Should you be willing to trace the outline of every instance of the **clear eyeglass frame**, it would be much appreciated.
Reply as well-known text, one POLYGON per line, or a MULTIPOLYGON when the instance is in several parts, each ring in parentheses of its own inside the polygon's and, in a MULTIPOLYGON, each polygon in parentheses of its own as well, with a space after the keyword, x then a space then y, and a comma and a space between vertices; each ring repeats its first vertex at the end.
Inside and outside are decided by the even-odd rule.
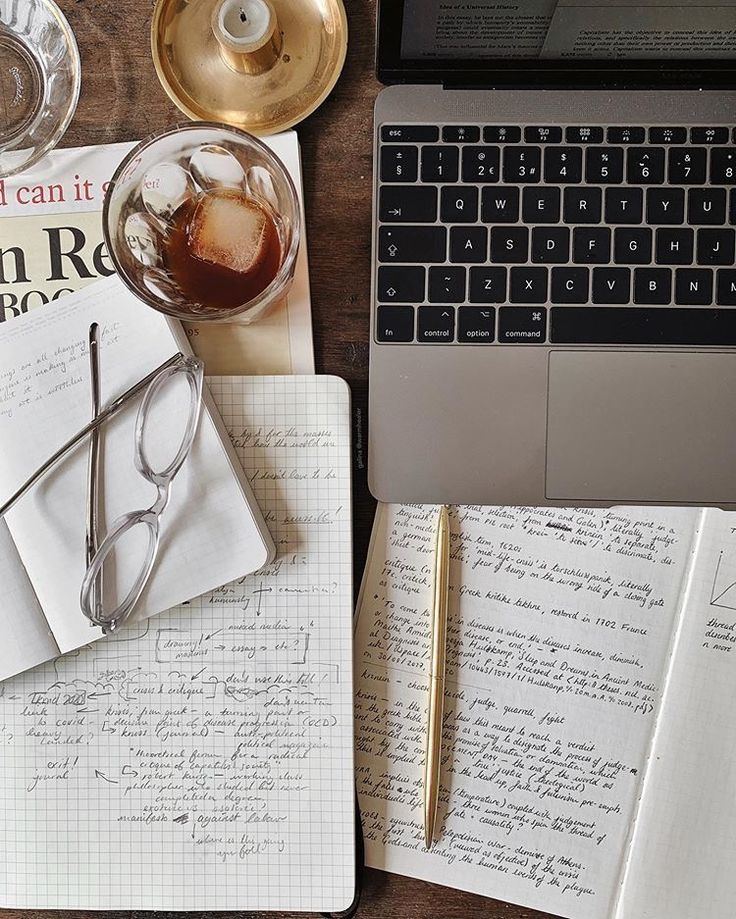
POLYGON ((148 386, 138 411, 135 427, 135 466, 141 476, 156 487, 157 495, 150 507, 124 513, 113 522, 87 568, 81 587, 80 602, 83 614, 106 633, 111 632, 127 619, 135 607, 151 575, 160 544, 161 518, 170 500, 172 483, 190 453, 201 415, 203 387, 203 365, 201 361, 181 355, 178 361, 161 369, 148 386), (157 469, 150 461, 145 448, 145 433, 152 406, 164 386, 174 377, 180 374, 184 375, 189 385, 190 404, 188 417, 179 448, 173 458, 164 469, 157 469), (105 609, 102 579, 105 563, 120 541, 136 527, 147 528, 148 542, 141 569, 125 597, 112 610, 105 609))
POLYGON ((1 520, 40 479, 89 436, 94 435, 103 424, 117 413, 133 398, 145 390, 137 415, 135 429, 135 465, 142 476, 157 488, 157 497, 149 508, 129 512, 116 519, 94 553, 90 555, 80 594, 81 613, 106 634, 119 627, 134 609, 152 572, 160 544, 160 519, 169 502, 173 481, 191 451, 202 413, 204 377, 203 361, 178 352, 137 382, 95 414, 92 420, 57 449, 0 507, 1 520), (152 465, 145 450, 146 424, 158 396, 165 384, 179 373, 185 375, 190 399, 187 420, 177 452, 165 468, 157 471, 152 465), (137 526, 146 526, 148 531, 148 546, 140 572, 125 597, 112 609, 105 609, 102 582, 104 563, 123 536, 137 526))

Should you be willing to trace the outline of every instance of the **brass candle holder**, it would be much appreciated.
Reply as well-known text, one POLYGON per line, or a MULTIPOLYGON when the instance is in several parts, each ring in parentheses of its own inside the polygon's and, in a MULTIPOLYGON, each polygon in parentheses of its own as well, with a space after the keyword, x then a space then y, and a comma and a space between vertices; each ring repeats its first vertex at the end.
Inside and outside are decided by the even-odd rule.
POLYGON ((334 87, 344 64, 347 47, 347 21, 342 0, 157 0, 153 15, 151 36, 153 59, 161 83, 172 100, 189 118, 227 123, 261 136, 292 127, 316 109, 334 87))

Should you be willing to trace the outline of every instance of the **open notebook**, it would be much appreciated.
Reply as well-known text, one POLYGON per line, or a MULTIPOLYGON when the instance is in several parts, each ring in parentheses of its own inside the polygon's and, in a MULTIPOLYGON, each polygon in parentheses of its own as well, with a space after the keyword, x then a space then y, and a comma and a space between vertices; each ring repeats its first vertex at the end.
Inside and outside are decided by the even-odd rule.
MULTIPOLYGON (((0 503, 10 496, 49 455, 88 423, 91 416, 88 333, 91 322, 99 322, 102 403, 119 395, 177 351, 190 351, 180 325, 143 305, 115 277, 98 283, 0 327, 0 503)), ((87 449, 82 445, 35 486, 0 523, 0 679, 88 643, 102 634, 81 614, 79 596, 85 568, 87 449)), ((205 411, 190 455, 173 483, 170 503, 162 518, 160 551, 151 578, 134 614, 141 618, 159 612, 263 566, 274 552, 271 538, 210 398, 206 396, 205 411)), ((156 490, 134 467, 134 427, 140 396, 104 426, 102 438, 105 520, 109 524, 121 514, 150 507, 156 490)), ((140 569, 141 556, 132 543, 115 558, 120 583, 131 585, 140 569)), ((158 413, 157 424, 171 426, 171 438, 180 441, 181 431, 158 413)))
POLYGON ((350 431, 349 393, 343 381, 328 377, 210 378, 211 389, 273 533, 278 552, 271 566, 200 598, 0 685, 0 906, 35 908, 198 910, 343 910, 354 893, 354 801, 352 693, 352 593, 350 431))
POLYGON ((362 590, 356 634, 356 730, 358 792, 364 821, 367 864, 480 893, 575 919, 731 919, 736 898, 736 757, 736 532, 733 513, 697 508, 624 508, 596 509, 457 507, 451 513, 451 567, 443 757, 436 843, 429 853, 423 847, 421 794, 426 703, 431 557, 436 508, 381 504, 362 590))

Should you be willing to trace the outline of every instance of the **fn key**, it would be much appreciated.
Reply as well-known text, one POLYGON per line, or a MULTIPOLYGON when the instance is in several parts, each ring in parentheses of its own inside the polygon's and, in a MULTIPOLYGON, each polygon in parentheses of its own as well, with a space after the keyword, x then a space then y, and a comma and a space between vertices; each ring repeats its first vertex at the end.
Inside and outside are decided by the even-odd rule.
POLYGON ((410 306, 379 306, 377 310, 376 337, 379 342, 411 342, 414 338, 414 308, 410 306))

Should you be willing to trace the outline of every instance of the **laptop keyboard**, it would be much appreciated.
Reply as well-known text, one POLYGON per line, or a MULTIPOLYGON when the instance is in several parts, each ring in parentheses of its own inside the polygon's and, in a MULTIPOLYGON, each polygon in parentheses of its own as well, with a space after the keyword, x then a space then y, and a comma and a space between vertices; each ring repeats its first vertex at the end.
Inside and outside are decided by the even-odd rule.
POLYGON ((626 126, 436 125, 405 124, 380 126, 375 339, 387 343, 658 345, 736 345, 736 130, 733 126, 661 127, 626 126))

